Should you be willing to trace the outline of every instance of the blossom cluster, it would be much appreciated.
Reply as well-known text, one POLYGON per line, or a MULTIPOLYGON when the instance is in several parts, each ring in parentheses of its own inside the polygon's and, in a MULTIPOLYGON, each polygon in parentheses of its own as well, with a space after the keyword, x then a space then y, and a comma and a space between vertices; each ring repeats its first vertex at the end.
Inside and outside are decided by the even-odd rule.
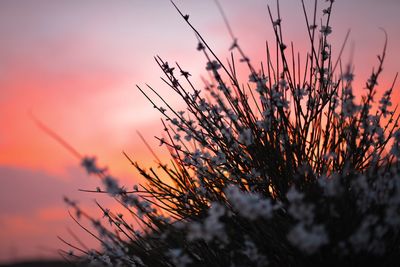
POLYGON ((375 97, 386 51, 386 45, 373 72, 367 81, 365 95, 359 100, 353 87, 354 75, 350 64, 343 73, 332 56, 330 15, 333 11, 333 1, 326 1, 320 20, 308 20, 307 10, 303 2, 311 51, 307 52, 307 62, 305 66, 288 54, 282 35, 283 21, 278 7, 276 18, 268 8, 274 31, 277 51, 273 54, 267 45, 267 62, 257 70, 234 37, 231 51, 240 56, 239 64, 245 64, 249 71, 247 86, 243 86, 234 68, 234 56, 226 65, 221 61, 194 27, 190 19, 177 8, 184 20, 196 33, 199 41, 197 48, 206 58, 206 70, 211 75, 203 91, 192 83, 190 74, 178 64, 174 66, 158 56, 156 61, 164 75, 164 83, 186 103, 186 110, 179 111, 170 106, 160 93, 150 86, 138 88, 161 115, 165 133, 158 140, 171 154, 170 164, 164 164, 157 158, 157 168, 146 169, 125 155, 146 182, 129 190, 108 173, 108 169, 98 167, 94 158, 84 157, 82 164, 89 174, 100 176, 103 188, 97 188, 94 192, 107 194, 118 201, 131 217, 124 216, 99 205, 103 215, 101 220, 94 219, 81 210, 75 202, 66 199, 67 204, 76 211, 76 222, 84 218, 92 223, 103 249, 99 251, 78 249, 88 261, 110 266, 322 266, 327 262, 336 266, 350 263, 355 266, 366 263, 391 266, 400 260, 400 141, 399 118, 392 106, 391 97, 394 84, 383 95, 374 112, 375 97), (304 68, 302 76, 296 69, 304 68))

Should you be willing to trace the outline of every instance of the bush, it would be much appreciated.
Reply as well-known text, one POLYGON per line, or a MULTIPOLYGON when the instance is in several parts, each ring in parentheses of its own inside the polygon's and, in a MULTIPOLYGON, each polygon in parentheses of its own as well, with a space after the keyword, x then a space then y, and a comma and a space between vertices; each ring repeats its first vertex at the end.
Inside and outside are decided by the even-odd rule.
POLYGON ((206 58, 206 69, 212 76, 202 92, 193 85, 188 72, 157 57, 156 61, 165 75, 163 81, 186 103, 186 110, 179 111, 170 106, 156 90, 149 86, 145 89, 137 87, 162 115, 165 138, 159 138, 161 145, 170 149, 171 163, 167 165, 157 159, 158 168, 145 169, 125 155, 148 182, 131 190, 121 187, 106 169, 98 168, 95 158, 83 157, 82 164, 88 173, 101 177, 104 188, 95 190, 100 193, 107 193, 118 201, 133 217, 127 218, 98 205, 110 227, 85 213, 73 201, 65 199, 78 216, 72 216, 78 224, 81 218, 88 219, 98 232, 92 235, 102 243, 103 251, 86 251, 68 243, 81 252, 93 263, 114 266, 314 266, 364 265, 394 266, 400 263, 400 164, 400 132, 398 128, 399 117, 392 106, 391 95, 394 83, 376 104, 377 86, 385 56, 386 44, 378 60, 378 65, 365 85, 365 93, 358 102, 353 92, 352 65, 342 68, 340 57, 334 60, 329 39, 332 29, 329 23, 334 0, 328 0, 318 21, 316 11, 309 17, 303 1, 303 9, 308 27, 308 34, 305 38, 311 48, 306 54, 303 66, 283 41, 279 5, 276 19, 268 9, 275 34, 278 60, 273 58, 267 45, 267 62, 257 71, 234 37, 231 50, 240 56, 240 62, 248 67, 249 79, 246 85, 241 85, 235 69, 234 57, 224 65, 192 25, 188 16, 178 11, 187 24, 194 30, 199 40, 198 49, 206 58), (132 226, 134 219, 146 228, 140 232, 132 226))

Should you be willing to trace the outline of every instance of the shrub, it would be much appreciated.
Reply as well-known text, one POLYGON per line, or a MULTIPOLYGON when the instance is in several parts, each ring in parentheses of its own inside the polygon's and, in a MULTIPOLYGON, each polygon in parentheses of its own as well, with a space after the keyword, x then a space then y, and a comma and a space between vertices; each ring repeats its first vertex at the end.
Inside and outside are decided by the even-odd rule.
POLYGON ((102 251, 86 251, 68 242, 74 248, 85 254, 87 259, 94 263, 113 266, 307 266, 367 265, 392 266, 400 262, 400 171, 399 167, 400 145, 399 117, 392 106, 391 95, 394 83, 376 104, 376 92, 386 52, 386 42, 377 66, 366 83, 364 94, 358 102, 354 94, 352 65, 342 68, 340 49, 338 60, 332 57, 332 47, 329 40, 332 31, 330 19, 334 1, 328 0, 318 21, 316 8, 310 17, 302 0, 303 9, 308 29, 306 40, 310 45, 303 64, 294 54, 293 44, 290 48, 283 41, 279 3, 276 18, 268 8, 275 36, 276 59, 267 44, 267 61, 257 70, 234 37, 231 49, 248 68, 249 79, 243 86, 236 72, 234 56, 225 65, 218 57, 191 23, 189 17, 176 8, 184 20, 195 32, 199 40, 198 50, 205 55, 207 71, 211 74, 202 92, 191 83, 190 74, 179 65, 173 66, 158 56, 155 60, 163 72, 165 84, 185 102, 186 110, 179 111, 170 106, 158 92, 150 86, 138 88, 163 117, 164 138, 159 138, 160 144, 170 150, 171 163, 165 164, 157 158, 158 168, 145 169, 125 155, 147 182, 131 190, 121 186, 105 169, 98 167, 94 158, 84 157, 81 164, 89 174, 99 175, 104 186, 94 191, 108 194, 119 202, 133 217, 127 218, 98 205, 110 226, 86 214, 70 199, 65 200, 77 214, 71 216, 81 225, 80 218, 87 218, 98 232, 92 235, 102 243, 102 251), (146 228, 139 232, 131 223, 136 220, 146 228))

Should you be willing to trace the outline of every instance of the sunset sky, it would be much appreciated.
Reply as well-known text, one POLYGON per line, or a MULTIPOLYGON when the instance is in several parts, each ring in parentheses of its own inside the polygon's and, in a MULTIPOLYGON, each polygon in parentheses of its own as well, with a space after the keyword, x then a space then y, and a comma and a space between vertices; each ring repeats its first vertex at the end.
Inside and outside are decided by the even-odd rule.
MULTIPOLYGON (((153 86, 175 107, 182 108, 182 104, 160 80, 161 73, 153 58, 157 54, 171 63, 177 61, 185 69, 192 73, 194 82, 201 87, 200 77, 205 74, 205 58, 196 50, 197 42, 193 33, 173 7, 169 0, 84 1, 22 0, 2 0, 0 4, 0 137, 0 262, 42 257, 57 257, 56 249, 66 247, 57 239, 57 235, 69 238, 68 227, 89 244, 96 245, 70 219, 61 198, 65 195, 78 200, 80 204, 95 213, 93 202, 97 195, 78 192, 78 188, 93 189, 99 184, 95 178, 87 176, 76 158, 38 128, 29 116, 29 111, 62 136, 84 155, 96 155, 101 165, 108 166, 111 172, 129 186, 141 181, 120 152, 124 151, 147 166, 154 161, 136 133, 140 131, 159 154, 166 157, 167 153, 159 147, 155 135, 161 136, 160 116, 136 89, 136 84, 143 86, 147 83, 153 86)), ((344 54, 344 62, 349 58, 350 47, 354 46, 355 78, 359 85, 363 85, 376 62, 376 57, 383 49, 384 35, 380 27, 387 31, 389 39, 386 62, 380 86, 385 91, 400 68, 400 0, 336 0, 332 20, 333 31, 331 41, 338 51, 347 31, 351 29, 349 44, 344 54)), ((266 0, 220 0, 236 35, 254 63, 265 59, 265 41, 274 42, 266 4, 274 10, 276 1, 266 0)), ((177 4, 223 59, 229 56, 230 39, 221 17, 213 0, 175 0, 177 4)), ((286 40, 293 40, 296 50, 305 51, 307 43, 305 22, 302 13, 300 0, 281 0, 281 11, 286 40)), ((112 207, 115 203, 105 198, 99 198, 100 202, 112 207)), ((400 98, 397 85, 393 102, 397 103, 400 98)), ((320 7, 326 6, 325 1, 320 1, 320 7)), ((310 8, 313 1, 306 0, 310 8)))

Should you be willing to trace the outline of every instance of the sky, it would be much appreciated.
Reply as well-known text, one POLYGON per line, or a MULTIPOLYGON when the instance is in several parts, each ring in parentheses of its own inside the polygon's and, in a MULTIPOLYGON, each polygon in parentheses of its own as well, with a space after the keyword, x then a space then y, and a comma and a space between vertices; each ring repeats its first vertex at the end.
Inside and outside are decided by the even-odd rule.
MULTIPOLYGON (((168 0, 84 1, 72 0, 38 0, 34 1, 2 0, 0 6, 0 262, 57 257, 57 249, 66 247, 57 239, 58 235, 71 240, 70 230, 76 233, 89 245, 96 246, 95 242, 83 233, 71 219, 62 200, 64 195, 77 199, 82 206, 94 214, 101 214, 94 208, 94 198, 110 208, 116 206, 113 201, 94 194, 79 192, 78 189, 93 189, 99 184, 97 179, 87 176, 76 158, 37 127, 28 114, 32 113, 71 144, 83 155, 93 155, 128 187, 143 181, 122 155, 123 150, 145 166, 152 166, 154 160, 136 132, 141 132, 148 142, 164 159, 168 153, 160 148, 154 136, 161 136, 162 129, 159 115, 135 87, 150 84, 177 109, 183 108, 182 103, 160 80, 161 73, 153 58, 157 55, 170 62, 178 62, 185 69, 191 72, 195 84, 201 87, 200 77, 205 75, 205 58, 196 50, 197 42, 195 36, 168 0)), ((387 57, 381 82, 382 90, 386 90, 400 67, 400 30, 400 0, 336 0, 332 17, 332 44, 339 49, 347 31, 351 29, 349 44, 344 53, 344 62, 350 56, 350 47, 354 47, 355 78, 360 88, 367 79, 383 46, 384 35, 380 28, 386 29, 389 38, 387 57)), ((254 63, 265 59, 265 41, 274 42, 267 9, 269 3, 275 13, 276 1, 266 0, 219 0, 240 43, 254 63)), ((178 5, 215 51, 223 59, 228 57, 231 41, 214 1, 175 0, 178 5)), ((299 0, 281 0, 282 22, 286 40, 292 40, 300 52, 306 49, 306 27, 299 0)), ((394 104, 400 99, 397 85, 394 95, 394 104)), ((318 1, 321 8, 326 5, 325 1, 318 1)), ((310 9, 313 1, 305 0, 310 9)))

